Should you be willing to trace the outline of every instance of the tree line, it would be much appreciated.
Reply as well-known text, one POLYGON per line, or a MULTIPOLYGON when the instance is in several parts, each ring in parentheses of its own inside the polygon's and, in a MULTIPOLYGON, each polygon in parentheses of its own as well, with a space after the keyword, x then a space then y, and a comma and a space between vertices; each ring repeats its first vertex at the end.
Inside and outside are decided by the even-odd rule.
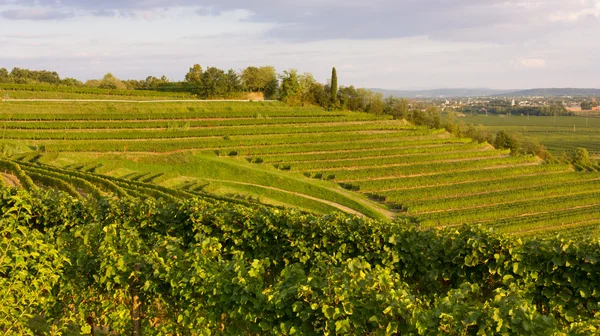
POLYGON ((89 80, 85 82, 72 78, 61 78, 57 72, 52 71, 15 68, 11 71, 0 67, 0 83, 23 84, 44 84, 70 86, 83 86, 107 89, 132 90, 148 90, 192 93, 201 98, 239 98, 250 93, 256 93, 270 100, 279 100, 294 106, 316 105, 329 109, 340 109, 378 114, 390 114, 400 117, 406 117, 409 105, 407 100, 391 97, 384 98, 382 94, 365 89, 352 86, 338 86, 337 70, 333 67, 331 78, 325 83, 318 82, 310 72, 301 73, 294 68, 278 73, 273 66, 249 66, 239 72, 233 69, 225 70, 214 67, 204 67, 199 64, 195 64, 189 68, 183 81, 171 81, 164 75, 160 77, 150 76, 141 80, 122 80, 110 73, 98 79, 89 80))

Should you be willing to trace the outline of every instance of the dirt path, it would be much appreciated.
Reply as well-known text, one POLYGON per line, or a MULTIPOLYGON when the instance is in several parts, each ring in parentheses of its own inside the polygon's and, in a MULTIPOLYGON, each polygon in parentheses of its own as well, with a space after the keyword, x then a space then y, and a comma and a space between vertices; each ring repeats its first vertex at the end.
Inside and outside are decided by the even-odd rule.
MULTIPOLYGON (((135 100, 113 99, 16 99, 10 98, 8 99, 1 99, 0 101, 9 102, 95 102, 128 103, 196 103, 219 102, 253 102, 253 100, 211 100, 189 99, 175 99, 153 100, 135 100)), ((260 102, 276 102, 276 100, 260 100, 260 102)))
POLYGON ((1 173, 1 177, 2 177, 5 183, 8 187, 19 187, 20 185, 20 183, 17 177, 13 175, 4 173, 1 173))
POLYGON ((343 205, 334 202, 321 199, 311 196, 278 188, 261 185, 257 184, 242 182, 233 181, 203 178, 200 180, 219 182, 251 186, 261 188, 272 190, 289 194, 301 197, 322 203, 323 203, 336 208, 344 212, 363 217, 367 217, 365 215, 353 209, 343 205))

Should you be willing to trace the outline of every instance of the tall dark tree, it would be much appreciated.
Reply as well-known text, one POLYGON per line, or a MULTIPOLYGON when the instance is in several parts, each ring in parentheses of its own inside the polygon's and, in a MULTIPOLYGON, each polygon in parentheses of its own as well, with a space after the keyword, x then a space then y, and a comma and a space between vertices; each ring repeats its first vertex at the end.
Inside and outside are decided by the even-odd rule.
POLYGON ((331 100, 333 105, 336 106, 338 105, 337 95, 338 93, 338 85, 337 72, 335 67, 334 66, 332 70, 331 83, 331 100))

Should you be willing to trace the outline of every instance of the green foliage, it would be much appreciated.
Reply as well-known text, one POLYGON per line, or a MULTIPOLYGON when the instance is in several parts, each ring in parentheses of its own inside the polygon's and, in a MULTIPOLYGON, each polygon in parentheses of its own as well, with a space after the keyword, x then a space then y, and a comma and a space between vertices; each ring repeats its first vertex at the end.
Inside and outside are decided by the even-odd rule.
POLYGON ((572 159, 573 164, 585 165, 589 165, 592 163, 588 152, 587 149, 583 148, 577 148, 572 159))
POLYGON ((584 110, 592 110, 593 106, 592 102, 587 100, 581 103, 581 109, 584 110))
POLYGON ((330 84, 331 88, 330 98, 331 96, 331 102, 334 107, 338 107, 338 81, 336 68, 334 67, 332 70, 331 80, 330 84))
POLYGON ((191 84, 200 84, 202 77, 203 71, 201 65, 197 64, 194 64, 189 70, 185 77, 185 81, 191 84))
POLYGON ((526 242, 471 227, 440 230, 421 230, 405 222, 385 223, 343 215, 314 216, 297 212, 190 199, 175 203, 166 201, 125 199, 118 200, 82 201, 58 193, 27 193, 3 188, 0 193, 0 205, 3 210, 0 240, 0 252, 8 251, 0 261, 0 280, 12 284, 0 286, 0 294, 13 299, 3 301, 0 313, 14 328, 14 334, 32 334, 30 320, 37 320, 37 330, 54 330, 54 334, 75 328, 87 334, 92 330, 104 330, 116 334, 131 334, 131 297, 138 291, 143 304, 142 325, 144 333, 162 335, 185 334, 370 334, 456 335, 469 334, 504 335, 596 334, 600 319, 598 308, 599 240, 576 242, 557 239, 526 242))
POLYGON ((494 140, 494 147, 501 149, 510 149, 511 153, 515 153, 516 154, 519 148, 519 143, 517 139, 505 131, 501 131, 496 134, 496 136, 494 140))
POLYGON ((289 105, 294 106, 298 106, 302 104, 300 93, 301 91, 297 70, 293 69, 284 71, 280 78, 281 84, 279 91, 279 99, 289 105))

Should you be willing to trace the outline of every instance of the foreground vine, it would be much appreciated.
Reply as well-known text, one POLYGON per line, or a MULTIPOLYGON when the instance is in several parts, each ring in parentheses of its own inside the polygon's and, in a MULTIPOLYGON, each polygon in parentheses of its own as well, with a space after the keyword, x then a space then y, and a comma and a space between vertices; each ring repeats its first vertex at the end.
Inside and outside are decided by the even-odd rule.
POLYGON ((90 334, 198 335, 219 334, 299 334, 508 335, 597 334, 599 329, 600 241, 573 242, 559 239, 527 242, 474 227, 424 231, 401 221, 386 223, 339 214, 318 217, 298 212, 212 201, 192 200, 178 202, 149 199, 75 199, 66 194, 41 191, 28 192, 5 188, 0 190, 0 301, 0 331, 8 335, 39 334, 67 335, 90 334))

